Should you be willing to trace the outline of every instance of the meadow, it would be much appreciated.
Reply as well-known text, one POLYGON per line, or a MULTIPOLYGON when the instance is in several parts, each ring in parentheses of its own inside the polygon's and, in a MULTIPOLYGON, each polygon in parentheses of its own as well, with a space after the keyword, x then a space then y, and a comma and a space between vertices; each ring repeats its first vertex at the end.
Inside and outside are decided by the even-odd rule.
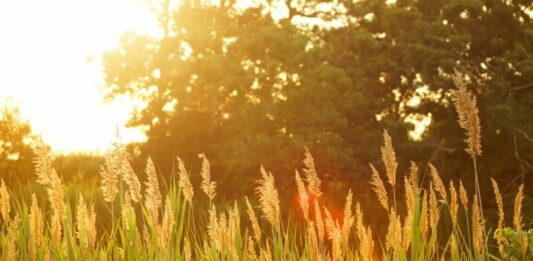
POLYGON ((6 260, 533 260, 533 230, 527 228, 522 216, 523 185, 515 193, 513 213, 505 213, 499 186, 493 179, 492 184, 499 215, 497 227, 486 227, 483 205, 479 185, 476 159, 482 156, 480 137, 481 133, 475 96, 464 86, 460 75, 456 73, 454 99, 459 124, 466 132, 466 156, 472 159, 474 188, 464 187, 461 180, 453 180, 446 184, 440 178, 438 169, 429 163, 430 174, 428 180, 422 181, 419 170, 422 166, 411 163, 409 173, 397 173, 398 165, 392 139, 384 130, 381 151, 384 170, 379 170, 370 164, 372 179, 367 181, 371 185, 380 204, 388 214, 387 232, 382 234, 368 224, 365 213, 358 203, 358 196, 347 190, 343 211, 334 211, 322 200, 321 179, 309 149, 303 156, 304 169, 294 171, 294 187, 297 197, 295 210, 281 209, 279 193, 273 175, 262 166, 258 172, 255 193, 234 202, 225 201, 217 190, 217 182, 211 179, 209 160, 203 155, 200 175, 202 180, 199 187, 191 185, 191 174, 181 159, 177 158, 177 170, 171 174, 170 183, 163 183, 151 159, 146 160, 145 172, 147 179, 141 181, 131 167, 125 147, 118 143, 106 154, 99 183, 95 187, 90 198, 84 198, 80 190, 74 203, 66 198, 66 186, 52 164, 51 156, 44 146, 36 148, 35 177, 39 185, 46 190, 47 199, 18 192, 16 187, 9 187, 2 181, 0 192, 1 223, 0 227, 1 257, 6 260), (101 229, 96 223, 104 211, 111 216, 110 223, 101 229), (505 216, 512 216, 512 224, 505 224, 505 216), (105 205, 106 209, 95 209, 95 205, 105 205))

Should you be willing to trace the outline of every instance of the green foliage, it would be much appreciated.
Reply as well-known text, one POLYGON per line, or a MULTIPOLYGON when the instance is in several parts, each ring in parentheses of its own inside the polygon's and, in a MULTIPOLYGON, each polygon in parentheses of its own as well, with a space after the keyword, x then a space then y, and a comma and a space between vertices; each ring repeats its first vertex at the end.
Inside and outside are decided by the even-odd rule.
POLYGON ((35 135, 32 134, 31 127, 29 123, 22 120, 18 107, 9 105, 7 102, 0 108, 0 172, 4 180, 9 183, 16 181, 25 182, 32 177, 29 175, 33 168, 32 159, 34 154, 32 144, 36 139, 35 135))
MULTIPOLYGON (((164 13, 156 7, 165 36, 159 39, 130 34, 124 35, 120 47, 102 55, 107 85, 105 91, 109 100, 124 94, 134 96, 148 105, 137 109, 129 125, 146 128, 148 142, 135 146, 138 167, 149 152, 164 173, 169 173, 177 155, 196 166, 200 152, 212 159, 214 178, 219 180, 219 187, 230 197, 251 192, 253 185, 251 174, 261 164, 274 171, 281 187, 292 185, 283 178, 301 164, 294 156, 302 153, 302 146, 308 146, 315 155, 317 167, 329 178, 323 187, 336 196, 348 186, 364 194, 370 193, 368 186, 358 181, 370 174, 366 164, 378 162, 377 144, 381 129, 386 128, 397 141, 400 166, 408 166, 408 160, 446 165, 441 174, 445 180, 461 178, 468 188, 473 184, 472 164, 464 154, 462 130, 457 126, 456 114, 451 105, 452 75, 454 68, 468 75, 464 83, 477 95, 482 127, 483 156, 478 163, 482 198, 491 197, 489 176, 508 187, 520 182, 531 185, 533 145, 533 98, 533 32, 530 13, 532 1, 478 0, 474 1, 442 0, 393 1, 365 0, 361 1, 281 1, 265 2, 244 10, 235 6, 233 1, 224 1, 218 6, 195 0, 164 13), (431 123, 417 142, 408 135, 415 128, 410 119, 431 117, 431 123), (278 11, 273 5, 286 6, 289 12, 278 11), (329 10, 319 3, 331 4, 329 10)), ((384 218, 376 213, 373 222, 380 223, 384 218)), ((364 201, 362 205, 371 206, 371 201, 364 201)))
POLYGON ((72 154, 58 155, 54 160, 54 164, 55 168, 59 171, 64 178, 66 183, 93 182, 97 181, 101 167, 104 161, 103 157, 98 155, 89 154, 81 153, 70 153, 72 154))
MULTIPOLYGON (((326 233, 316 246, 309 234, 310 229, 315 233, 317 219, 311 216, 307 221, 294 218, 299 214, 290 209, 282 211, 289 214, 289 218, 283 220, 279 231, 265 221, 260 222, 261 240, 254 239, 251 233, 252 227, 241 200, 231 203, 218 195, 213 203, 200 200, 205 196, 199 190, 192 204, 186 201, 178 185, 178 179, 171 173, 171 182, 161 191, 169 201, 173 224, 164 229, 166 208, 159 205, 160 220, 152 220, 144 201, 132 202, 132 212, 124 212, 127 205, 125 186, 120 186, 119 196, 114 203, 104 202, 100 190, 84 191, 83 184, 70 184, 66 186, 76 190, 77 196, 68 196, 70 189, 66 189, 66 215, 62 223, 63 232, 61 242, 53 241, 51 234, 50 215, 44 215, 43 243, 37 248, 33 259, 29 244, 37 244, 34 236, 29 197, 8 189, 11 208, 8 222, 3 217, 0 226, 0 255, 2 259, 16 258, 24 260, 99 260, 105 259, 126 260, 315 260, 318 252, 320 260, 332 258, 334 244, 327 224, 334 221, 343 225, 347 219, 341 215, 333 215, 332 220, 326 221, 326 233), (80 218, 78 212, 81 205, 75 205, 81 195, 88 199, 87 203, 107 206, 103 209, 97 208, 97 221, 108 215, 112 217, 98 227, 95 243, 87 248, 81 243, 79 230, 80 218), (169 236, 164 235, 166 231, 170 231, 169 236)), ((411 219, 400 213, 400 239, 389 247, 389 232, 384 233, 369 229, 371 239, 377 242, 366 259, 361 256, 361 246, 365 243, 361 239, 362 228, 375 229, 366 214, 374 210, 364 209, 365 213, 352 210, 354 204, 347 205, 355 222, 347 234, 346 243, 336 260, 501 260, 527 260, 533 256, 533 230, 519 232, 508 227, 494 233, 494 237, 503 236, 504 242, 500 256, 495 248, 489 248, 494 252, 483 251, 478 257, 474 252, 468 230, 461 222, 451 228, 447 214, 451 207, 447 198, 438 203, 437 208, 428 211, 427 197, 423 196, 430 189, 416 186, 409 188, 413 198, 411 219), (436 210, 438 226, 433 227, 427 223, 434 217, 436 210)), ((43 196, 36 199, 42 214, 49 213, 43 196)), ((334 209, 323 197, 328 195, 324 195, 318 200, 320 209, 334 209)), ((398 213, 409 212, 408 206, 398 206, 398 213)), ((470 212, 461 210, 459 217, 469 218, 470 212)), ((256 212, 264 210, 258 207, 251 210, 256 212)), ((362 199, 355 195, 356 202, 362 199)), ((5 202, 1 194, 0 202, 5 202)))
POLYGON ((502 250, 502 257, 509 260, 513 259, 518 260, 529 260, 533 258, 533 251, 526 250, 524 254, 524 249, 532 249, 533 245, 533 230, 531 229, 527 231, 521 231, 519 232, 509 227, 505 227, 502 231, 498 230, 495 231, 494 237, 503 236, 505 244, 502 250))

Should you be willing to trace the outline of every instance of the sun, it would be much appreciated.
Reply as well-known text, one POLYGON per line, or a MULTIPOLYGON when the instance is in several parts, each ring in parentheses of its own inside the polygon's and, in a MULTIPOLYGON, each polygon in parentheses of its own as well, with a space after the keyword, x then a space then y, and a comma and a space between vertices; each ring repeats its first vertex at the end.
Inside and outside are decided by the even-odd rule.
POLYGON ((112 143, 117 125, 125 141, 143 140, 144 136, 141 131, 124 127, 134 102, 125 97, 108 104, 102 104, 102 94, 98 89, 105 83, 98 56, 101 52, 118 46, 120 35, 127 31, 150 35, 156 37, 161 33, 154 15, 150 10, 145 1, 133 0, 94 0, 88 1, 56 0, 42 1, 41 0, 0 1, 0 101, 7 97, 14 99, 19 105, 24 118, 29 120, 35 132, 41 135, 44 141, 52 146, 54 152, 101 152, 112 143))

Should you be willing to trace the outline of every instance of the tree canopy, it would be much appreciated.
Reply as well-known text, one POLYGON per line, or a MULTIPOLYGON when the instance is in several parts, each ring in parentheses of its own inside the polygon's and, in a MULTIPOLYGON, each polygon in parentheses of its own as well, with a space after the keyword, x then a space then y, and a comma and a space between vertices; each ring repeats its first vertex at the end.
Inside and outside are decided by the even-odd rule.
MULTIPOLYGON (((465 82, 477 95, 480 111, 484 151, 481 163, 482 182, 487 182, 490 176, 498 178, 506 185, 519 177, 531 179, 533 155, 533 50, 532 1, 474 0, 432 0, 290 1, 260 1, 254 6, 243 9, 233 1, 222 1, 216 5, 202 1, 190 1, 175 8, 153 3, 165 35, 159 39, 133 34, 123 35, 120 47, 102 55, 107 84, 105 91, 109 99, 126 93, 144 102, 132 116, 130 125, 145 128, 149 140, 140 146, 141 158, 151 155, 162 171, 168 173, 176 155, 197 166, 199 153, 205 153, 212 161, 215 175, 223 184, 240 185, 234 192, 251 189, 261 163, 275 174, 292 176, 294 168, 300 164, 305 145, 312 151, 321 174, 328 177, 330 190, 347 185, 368 190, 367 183, 361 184, 359 178, 370 176, 368 162, 378 162, 382 129, 388 129, 396 142, 402 171, 408 168, 408 161, 457 162, 454 166, 447 165, 443 172, 444 177, 462 177, 467 184, 472 181, 467 175, 471 164, 464 150, 464 136, 457 123, 457 117, 451 105, 452 75, 455 69, 466 75, 465 82), (413 132, 422 119, 429 123, 423 132, 413 132)), ((282 181, 281 186, 293 186, 293 181, 282 181)))
POLYGON ((0 109, 0 173, 2 173, 1 178, 7 182, 18 181, 26 181, 33 177, 33 149, 32 144, 36 137, 32 134, 31 127, 28 122, 22 120, 18 107, 10 105, 7 101, 0 109))

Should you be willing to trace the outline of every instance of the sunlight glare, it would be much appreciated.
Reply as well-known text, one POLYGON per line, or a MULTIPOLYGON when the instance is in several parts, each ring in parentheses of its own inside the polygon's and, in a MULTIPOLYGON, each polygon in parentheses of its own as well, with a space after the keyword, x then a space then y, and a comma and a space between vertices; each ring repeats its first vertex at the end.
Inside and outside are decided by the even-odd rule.
POLYGON ((114 138, 116 126, 119 126, 124 141, 144 140, 144 136, 140 130, 124 128, 134 103, 125 97, 111 103, 102 104, 102 94, 99 89, 104 83, 98 56, 102 51, 116 47, 121 34, 128 31, 157 37, 160 33, 155 17, 150 12, 144 1, 134 0, 104 0, 82 1, 53 0, 49 1, 27 0, 0 2, 0 101, 11 96, 19 105, 24 118, 29 120, 35 132, 42 135, 44 141, 52 146, 55 152, 90 151, 99 153, 110 145, 114 138))

